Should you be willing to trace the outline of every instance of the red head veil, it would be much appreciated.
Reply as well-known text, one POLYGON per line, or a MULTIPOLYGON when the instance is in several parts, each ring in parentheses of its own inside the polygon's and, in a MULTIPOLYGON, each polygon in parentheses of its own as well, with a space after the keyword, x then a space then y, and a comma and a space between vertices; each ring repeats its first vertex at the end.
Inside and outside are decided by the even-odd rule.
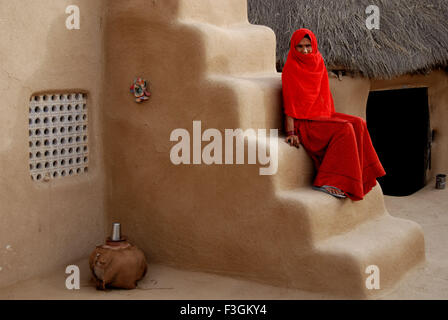
POLYGON ((287 115, 297 119, 310 119, 329 118, 335 111, 333 99, 330 91, 327 70, 323 58, 318 50, 317 40, 314 33, 307 29, 303 28, 294 32, 291 39, 290 48, 287 60, 282 73, 282 78, 284 105, 284 110, 287 115), (305 54, 298 52, 295 48, 307 33, 311 39, 312 53, 305 54))

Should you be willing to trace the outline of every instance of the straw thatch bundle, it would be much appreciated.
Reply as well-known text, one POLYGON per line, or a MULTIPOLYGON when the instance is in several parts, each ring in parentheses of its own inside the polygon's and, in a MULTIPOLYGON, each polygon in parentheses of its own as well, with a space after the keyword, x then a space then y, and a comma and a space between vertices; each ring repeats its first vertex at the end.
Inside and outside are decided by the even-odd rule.
POLYGON ((342 67, 346 70, 359 73, 370 78, 389 78, 409 73, 424 73, 437 68, 446 68, 448 64, 448 0, 258 0, 248 0, 249 16, 250 23, 267 25, 275 31, 277 38, 277 48, 278 66, 280 70, 286 60, 290 38, 295 30, 304 27, 313 31, 317 36, 319 48, 329 70, 342 67), (380 29, 367 29, 365 22, 369 14, 365 13, 367 7, 373 4, 380 8, 380 29))

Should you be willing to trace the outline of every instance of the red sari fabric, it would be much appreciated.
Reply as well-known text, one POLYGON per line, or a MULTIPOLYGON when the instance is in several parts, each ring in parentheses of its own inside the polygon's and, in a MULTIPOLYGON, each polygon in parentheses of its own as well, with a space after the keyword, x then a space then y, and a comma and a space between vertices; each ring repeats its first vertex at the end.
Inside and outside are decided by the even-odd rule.
POLYGON ((313 33, 307 29, 300 29, 293 34, 291 41, 291 47, 282 77, 285 114, 294 118, 295 133, 299 136, 300 142, 314 162, 317 173, 313 184, 318 187, 325 185, 334 186, 344 191, 351 200, 355 201, 362 200, 367 193, 376 185, 376 178, 386 175, 372 144, 365 120, 358 117, 335 112, 333 99, 329 87, 328 74, 322 57, 317 49, 317 42, 313 33), (305 55, 298 52, 295 48, 306 34, 310 35, 313 53, 305 55))
POLYGON ((326 118, 330 117, 335 111, 333 99, 330 90, 327 70, 325 66, 323 58, 318 50, 317 41, 315 36, 310 30, 302 28, 296 31, 292 37, 288 57, 282 73, 284 108, 286 114, 296 119, 313 119, 326 118), (311 37, 312 52, 307 54, 300 53, 295 48, 307 33, 311 37))
POLYGON ((311 120, 295 119, 295 130, 303 146, 313 161, 317 172, 313 185, 320 187, 324 185, 334 186, 344 191, 350 199, 355 201, 362 200, 367 193, 376 185, 376 178, 386 175, 372 144, 365 120, 359 117, 338 113, 334 113, 331 119, 315 121, 311 120))

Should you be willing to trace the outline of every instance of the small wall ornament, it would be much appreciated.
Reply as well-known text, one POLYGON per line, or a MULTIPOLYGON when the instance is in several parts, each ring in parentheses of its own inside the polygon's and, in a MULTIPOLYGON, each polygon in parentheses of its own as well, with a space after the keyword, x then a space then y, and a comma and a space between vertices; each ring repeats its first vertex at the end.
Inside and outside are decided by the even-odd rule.
POLYGON ((133 95, 134 93, 134 95, 136 99, 134 100, 138 103, 141 103, 147 100, 148 100, 151 95, 147 88, 147 81, 139 77, 134 79, 134 83, 131 87, 130 90, 133 95))

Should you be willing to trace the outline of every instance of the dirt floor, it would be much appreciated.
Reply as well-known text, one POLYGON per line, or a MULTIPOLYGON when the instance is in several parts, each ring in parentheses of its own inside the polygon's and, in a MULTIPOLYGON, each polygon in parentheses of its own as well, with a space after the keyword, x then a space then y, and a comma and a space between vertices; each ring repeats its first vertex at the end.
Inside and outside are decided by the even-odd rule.
MULTIPOLYGON (((50 275, 17 283, 12 286, 0 289, 0 299, 137 299, 193 299, 257 299, 330 299, 339 298, 321 294, 311 293, 293 289, 274 287, 248 281, 210 274, 178 270, 166 266, 150 264, 147 275, 139 284, 138 288, 134 290, 119 290, 97 291, 90 281, 90 272, 87 259, 77 262, 80 268, 81 276, 81 290, 67 290, 65 286, 65 268, 50 275)), ((448 190, 436 190, 432 181, 427 187, 413 195, 406 197, 385 197, 386 205, 391 215, 402 218, 413 220, 421 225, 425 233, 426 255, 426 263, 408 273, 397 285, 393 291, 383 294, 380 299, 448 299, 448 209, 448 190)))

